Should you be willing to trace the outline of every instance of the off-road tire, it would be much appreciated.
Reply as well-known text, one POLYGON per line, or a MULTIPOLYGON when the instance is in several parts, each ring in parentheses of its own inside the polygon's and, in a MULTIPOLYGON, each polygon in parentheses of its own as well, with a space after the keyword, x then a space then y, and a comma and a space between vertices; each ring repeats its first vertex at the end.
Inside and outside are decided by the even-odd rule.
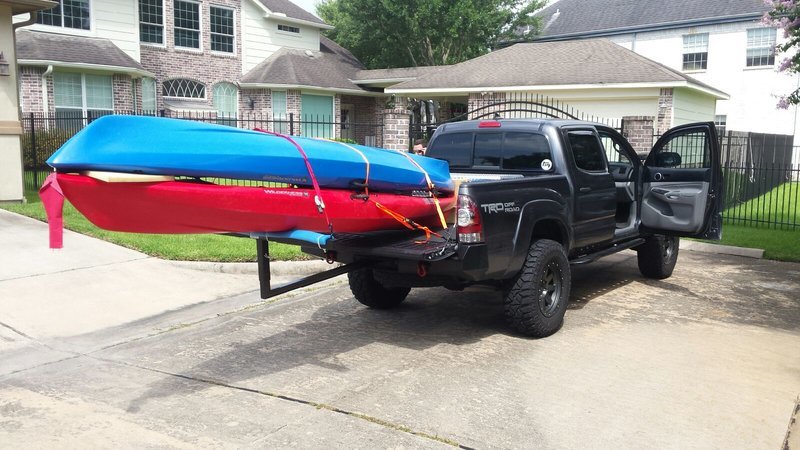
POLYGON ((639 269, 642 275, 647 278, 658 279, 664 279, 671 276, 677 261, 679 249, 679 238, 672 236, 655 235, 647 238, 644 244, 637 247, 638 255, 637 259, 639 269))
POLYGON ((570 265, 565 250, 561 244, 552 240, 542 239, 534 242, 531 246, 522 269, 512 281, 505 293, 504 308, 506 320, 512 328, 523 335, 540 338, 550 336, 561 328, 569 300, 571 281, 570 265))
POLYGON ((372 269, 358 269, 348 273, 349 286, 355 298, 362 304, 371 308, 380 309, 389 309, 397 306, 404 301, 410 292, 410 288, 397 287, 389 288, 385 287, 375 280, 372 269))

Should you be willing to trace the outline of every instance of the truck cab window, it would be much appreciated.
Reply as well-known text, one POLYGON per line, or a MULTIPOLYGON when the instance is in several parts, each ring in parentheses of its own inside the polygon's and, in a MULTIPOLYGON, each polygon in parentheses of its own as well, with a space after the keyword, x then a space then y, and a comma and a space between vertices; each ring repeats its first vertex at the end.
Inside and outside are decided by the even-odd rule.
POLYGON ((467 133, 459 133, 443 134, 436 139, 428 149, 427 154, 439 159, 447 160, 451 167, 472 167, 473 133, 468 131, 467 133))
POLYGON ((503 135, 500 133, 484 133, 475 135, 474 158, 473 165, 477 167, 490 167, 499 168, 501 159, 501 149, 503 142, 503 135))
POLYGON ((503 151, 503 168, 511 170, 552 170, 552 161, 549 144, 547 140, 543 135, 531 133, 508 132, 505 136, 503 151))
POLYGON ((576 167, 582 170, 590 172, 603 172, 607 170, 604 155, 604 150, 594 133, 582 131, 571 131, 567 133, 569 144, 576 167))

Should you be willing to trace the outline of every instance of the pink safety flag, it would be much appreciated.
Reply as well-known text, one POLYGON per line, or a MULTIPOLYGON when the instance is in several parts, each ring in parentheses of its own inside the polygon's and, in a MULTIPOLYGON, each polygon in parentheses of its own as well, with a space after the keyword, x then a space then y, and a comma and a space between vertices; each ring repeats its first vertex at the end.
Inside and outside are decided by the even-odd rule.
POLYGON ((51 173, 46 179, 39 191, 39 195, 43 203, 47 217, 49 226, 49 240, 51 249, 59 249, 63 248, 63 212, 64 196, 56 177, 56 173, 51 173))

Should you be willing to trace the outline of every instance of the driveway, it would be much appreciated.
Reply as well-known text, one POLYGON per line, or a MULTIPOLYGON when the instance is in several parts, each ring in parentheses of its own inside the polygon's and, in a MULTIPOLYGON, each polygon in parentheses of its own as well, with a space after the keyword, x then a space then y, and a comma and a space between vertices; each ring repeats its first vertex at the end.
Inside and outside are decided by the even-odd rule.
MULTIPOLYGON (((111 287, 78 286, 67 295, 57 273, 0 280, 0 406, 0 443, 13 448, 125 446, 148 447, 373 447, 574 448, 578 447, 733 448, 780 448, 800 389, 800 265, 683 251, 673 277, 660 282, 639 277, 634 252, 624 252, 574 270, 573 297, 564 328, 549 339, 531 340, 512 335, 503 323, 500 294, 479 287, 456 293, 442 289, 416 289, 397 311, 370 311, 354 301, 342 279, 263 303, 254 290, 236 294, 246 280, 255 289, 256 276, 197 272, 154 261, 155 270, 188 296, 183 305, 143 317, 133 312, 130 321, 110 320, 80 327, 58 324, 76 319, 69 305, 86 303, 84 292, 107 299, 115 309, 133 301, 111 287), (31 320, 32 308, 9 296, 9 282, 17 293, 26 278, 43 319, 31 320), (62 331, 50 333, 48 322, 62 331), (56 280, 56 290, 45 282, 56 280)), ((147 275, 137 280, 141 302, 170 305, 176 291, 150 290, 147 275)), ((114 277, 117 272, 106 265, 81 269, 88 281, 96 273, 114 277)), ((77 309, 92 318, 95 312, 77 309)))

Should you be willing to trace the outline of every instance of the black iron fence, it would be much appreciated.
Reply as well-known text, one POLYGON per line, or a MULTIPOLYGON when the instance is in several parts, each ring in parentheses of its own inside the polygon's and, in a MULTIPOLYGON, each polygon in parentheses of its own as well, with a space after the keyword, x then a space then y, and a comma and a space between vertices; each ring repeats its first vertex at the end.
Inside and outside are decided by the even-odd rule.
MULTIPOLYGON (((139 112, 116 112, 112 114, 161 116, 223 125, 246 129, 260 129, 297 136, 298 135, 336 140, 372 146, 382 146, 383 122, 363 123, 343 122, 332 120, 330 116, 298 115, 291 113, 276 117, 265 114, 249 114, 227 117, 213 112, 179 113, 164 111, 139 112)), ((53 116, 47 116, 42 113, 29 113, 24 115, 21 120, 24 131, 22 142, 25 190, 37 190, 52 169, 46 164, 48 158, 71 137, 97 118, 112 113, 105 111, 90 111, 86 114, 67 111, 59 111, 53 116)))
POLYGON ((469 99, 468 110, 465 109, 449 116, 435 102, 428 100, 412 102, 411 108, 412 112, 409 129, 409 140, 412 144, 418 141, 427 142, 437 127, 445 123, 476 119, 512 119, 529 118, 568 119, 589 121, 603 124, 618 130, 622 129, 622 121, 618 119, 609 119, 585 113, 557 99, 551 98, 544 95, 520 92, 486 94, 479 99, 469 99))
POLYGON ((750 133, 730 131, 720 138, 722 157, 724 186, 724 208, 723 217, 727 223, 779 229, 800 230, 800 147, 793 147, 793 136, 757 133, 750 133))

